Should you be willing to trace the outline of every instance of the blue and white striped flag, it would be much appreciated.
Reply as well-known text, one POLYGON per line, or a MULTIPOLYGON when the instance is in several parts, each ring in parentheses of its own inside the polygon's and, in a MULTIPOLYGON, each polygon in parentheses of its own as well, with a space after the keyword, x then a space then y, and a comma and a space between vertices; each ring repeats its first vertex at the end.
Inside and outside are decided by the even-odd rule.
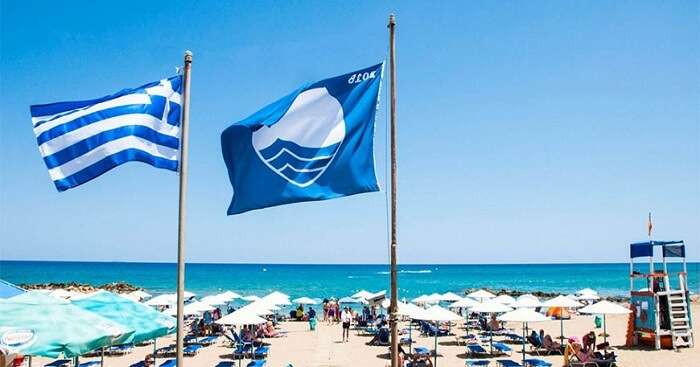
POLYGON ((31 106, 32 121, 40 152, 58 192, 81 185, 119 165, 131 161, 140 161, 156 167, 174 171, 178 170, 182 79, 180 75, 132 89, 125 89, 112 95, 92 100, 65 102, 31 106))

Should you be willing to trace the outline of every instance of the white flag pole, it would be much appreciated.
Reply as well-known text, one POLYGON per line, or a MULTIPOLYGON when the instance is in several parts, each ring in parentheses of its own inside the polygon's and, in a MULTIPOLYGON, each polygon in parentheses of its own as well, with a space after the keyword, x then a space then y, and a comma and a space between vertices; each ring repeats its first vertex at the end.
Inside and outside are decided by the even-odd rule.
POLYGON ((184 291, 185 269, 185 216, 187 184, 188 152, 188 134, 190 87, 190 77, 192 58, 192 53, 189 51, 185 51, 184 58, 184 65, 181 128, 179 174, 179 205, 178 228, 178 253, 177 276, 177 311, 176 354, 177 367, 184 367, 183 349, 184 347, 184 291))

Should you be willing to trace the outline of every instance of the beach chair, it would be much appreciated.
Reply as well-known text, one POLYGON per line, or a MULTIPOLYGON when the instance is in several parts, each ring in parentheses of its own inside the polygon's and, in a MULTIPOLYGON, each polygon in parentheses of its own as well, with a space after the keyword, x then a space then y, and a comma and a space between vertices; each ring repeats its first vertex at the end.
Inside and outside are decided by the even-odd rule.
POLYGON ((82 363, 79 364, 78 367, 92 367, 97 366, 101 364, 101 362, 97 360, 92 360, 94 361, 89 361, 82 363))
POLYGON ((489 365, 491 361, 487 359, 468 359, 465 361, 465 365, 469 367, 489 366, 487 365, 489 365))
POLYGON ((218 336, 209 336, 205 337, 196 341, 195 343, 204 346, 208 346, 216 343, 217 339, 218 341, 218 336))
POLYGON ((483 356, 490 355, 490 353, 480 345, 478 344, 468 344, 467 347, 467 354, 472 355, 479 355, 483 356))
POLYGON ((500 353, 505 354, 511 354, 512 352, 512 348, 507 345, 503 343, 497 342, 498 343, 493 343, 493 348, 500 353))
POLYGON ((551 367, 553 363, 544 360, 533 358, 531 359, 525 359, 524 362, 526 366, 537 367, 551 367))
POLYGON ((107 354, 112 355, 124 355, 132 352, 133 350, 133 345, 131 344, 123 344, 125 345, 120 345, 112 346, 104 352, 107 354))
POLYGON ((428 348, 424 347, 417 347, 413 348, 413 354, 416 356, 420 356, 429 357, 430 355, 430 351, 428 348))
POLYGON ((259 347, 255 347, 253 350, 253 354, 252 359, 256 359, 260 358, 262 359, 267 358, 267 357, 269 353, 269 347, 267 346, 261 346, 259 347))
POLYGON ((265 360, 254 360, 252 361, 245 366, 250 367, 264 367, 267 361, 265 360))
POLYGON ((219 363, 214 366, 217 367, 235 367, 237 366, 236 362, 232 361, 220 361, 219 363))
POLYGON ((509 360, 505 359, 503 360, 497 360, 497 362, 500 366, 505 367, 523 367, 523 365, 512 360, 509 360))
POLYGON ((195 356, 201 348, 204 348, 200 345, 196 344, 192 344, 187 346, 183 349, 183 354, 186 356, 195 356))
POLYGON ((62 367, 69 366, 71 362, 71 360, 67 359, 59 359, 43 366, 46 367, 62 367))
POLYGON ((176 367, 177 364, 175 359, 169 359, 159 365, 159 367, 176 367))

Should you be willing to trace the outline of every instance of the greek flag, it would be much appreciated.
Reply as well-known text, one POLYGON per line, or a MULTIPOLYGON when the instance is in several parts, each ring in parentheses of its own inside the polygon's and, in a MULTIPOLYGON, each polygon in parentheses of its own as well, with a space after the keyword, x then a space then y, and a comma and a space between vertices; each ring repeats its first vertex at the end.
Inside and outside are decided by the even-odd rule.
POLYGON ((374 121, 380 88, 383 64, 378 64, 367 68, 302 86, 295 91, 262 109, 251 116, 227 128, 221 135, 222 151, 234 193, 233 198, 227 212, 230 215, 277 205, 298 202, 330 199, 379 190, 375 173, 373 149, 374 121))
POLYGON ((178 171, 182 79, 180 75, 131 89, 125 89, 112 95, 92 100, 65 102, 31 106, 32 122, 40 152, 58 191, 64 191, 89 181, 117 166, 130 161, 140 161, 158 168, 178 171))

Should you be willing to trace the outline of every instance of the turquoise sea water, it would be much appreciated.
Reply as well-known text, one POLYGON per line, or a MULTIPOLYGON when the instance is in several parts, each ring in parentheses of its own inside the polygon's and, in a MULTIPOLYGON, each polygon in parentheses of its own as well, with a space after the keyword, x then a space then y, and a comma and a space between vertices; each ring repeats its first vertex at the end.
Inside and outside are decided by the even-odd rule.
MULTIPOLYGON (((468 288, 482 287, 528 291, 548 291, 568 293, 590 286, 605 295, 627 295, 629 291, 629 265, 624 263, 614 264, 541 264, 495 265, 399 265, 399 298, 412 298, 425 293, 453 291, 458 292, 468 288)), ((226 290, 232 290, 245 295, 250 294, 263 295, 273 290, 280 290, 294 297, 307 296, 320 298, 332 296, 340 297, 349 295, 361 289, 376 291, 389 288, 388 265, 336 265, 186 264, 186 289, 200 295, 207 295, 226 290)), ((15 283, 76 282, 98 285, 119 281, 127 282, 144 288, 153 293, 174 292, 176 283, 176 265, 168 263, 47 262, 30 261, 0 261, 0 278, 15 283)), ((688 263, 690 289, 696 293, 700 292, 698 281, 699 263, 688 263)))

